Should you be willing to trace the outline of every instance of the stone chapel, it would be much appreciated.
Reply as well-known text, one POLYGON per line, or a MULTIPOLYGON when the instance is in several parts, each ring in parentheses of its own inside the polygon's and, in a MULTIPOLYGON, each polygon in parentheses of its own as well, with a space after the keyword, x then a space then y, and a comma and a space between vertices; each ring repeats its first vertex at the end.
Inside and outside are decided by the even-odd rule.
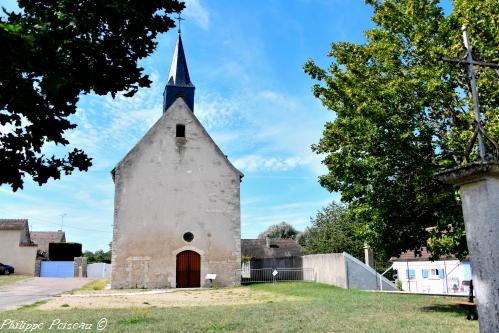
POLYGON ((163 114, 141 139, 111 171, 115 187, 114 219, 112 250, 112 288, 174 288, 235 285, 240 283, 241 244, 240 235, 240 184, 243 174, 234 167, 210 136, 194 114, 194 96, 195 88, 190 79, 181 36, 179 31, 171 66, 163 96, 163 114), (216 274, 216 278, 210 282, 206 274, 216 274))

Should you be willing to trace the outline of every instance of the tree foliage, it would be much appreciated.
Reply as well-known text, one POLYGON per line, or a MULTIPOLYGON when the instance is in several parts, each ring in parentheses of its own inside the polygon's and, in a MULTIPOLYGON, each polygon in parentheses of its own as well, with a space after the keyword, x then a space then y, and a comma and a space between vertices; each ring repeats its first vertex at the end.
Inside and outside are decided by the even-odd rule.
POLYGON ((86 257, 88 263, 97 263, 102 262, 107 263, 111 263, 111 252, 109 251, 105 252, 102 250, 98 250, 94 252, 88 251, 83 252, 82 256, 86 257))
POLYGON ((282 222, 278 224, 272 225, 266 230, 258 235, 258 238, 263 239, 267 237, 272 238, 281 238, 286 239, 288 238, 295 239, 299 232, 291 225, 283 221, 284 222, 282 222))
POLYGON ((98 250, 94 252, 88 250, 83 252, 82 256, 86 257, 88 263, 99 263, 97 262, 111 263, 112 255, 112 250, 111 252, 112 245, 113 244, 109 243, 109 249, 108 251, 98 250))
MULTIPOLYGON (((326 123, 322 139, 312 148, 316 153, 325 154, 324 162, 330 173, 320 177, 320 184, 329 190, 341 192, 342 200, 349 204, 349 215, 352 220, 362 224, 361 234, 377 252, 382 251, 387 256, 400 254, 404 250, 419 250, 428 244, 435 255, 449 253, 466 254, 466 244, 460 198, 454 187, 441 183, 434 173, 462 164, 465 147, 471 135, 472 116, 468 109, 471 102, 465 69, 454 63, 442 61, 442 56, 463 58, 464 54, 461 26, 467 23, 475 59, 485 61, 497 61, 499 57, 498 5, 496 0, 455 0, 453 14, 446 16, 436 0, 367 0, 373 11, 374 28, 366 32, 366 42, 362 44, 343 42, 333 43, 329 55, 334 60, 328 69, 321 69, 310 59, 305 66, 305 72, 318 81, 313 88, 314 95, 336 115, 334 121, 326 123)), ((488 123, 487 128, 494 138, 499 138, 499 87, 495 70, 481 67, 478 71, 478 85, 481 105, 488 123)))
POLYGON ((64 157, 45 156, 43 150, 48 144, 69 145, 64 132, 77 127, 67 118, 76 112, 76 105, 81 93, 86 94, 93 92, 99 95, 110 94, 114 97, 118 92, 124 91, 126 96, 132 96, 141 87, 147 87, 152 83, 137 64, 138 60, 151 54, 156 46, 155 36, 175 26, 169 15, 184 9, 184 4, 177 0, 125 1, 118 0, 96 1, 68 0, 19 0, 20 13, 4 11, 5 16, 0 16, 0 103, 0 159, 1 165, 0 184, 10 184, 14 191, 23 186, 24 176, 29 175, 40 185, 51 178, 58 179, 61 173, 69 174, 76 169, 86 171, 91 165, 91 160, 82 150, 75 148, 64 157))
POLYGON ((346 252, 363 261, 363 252, 364 242, 359 236, 359 231, 361 226, 357 221, 349 219, 347 207, 333 202, 319 211, 315 217, 311 218, 311 224, 305 232, 305 237, 304 246, 307 254, 336 253, 346 252))

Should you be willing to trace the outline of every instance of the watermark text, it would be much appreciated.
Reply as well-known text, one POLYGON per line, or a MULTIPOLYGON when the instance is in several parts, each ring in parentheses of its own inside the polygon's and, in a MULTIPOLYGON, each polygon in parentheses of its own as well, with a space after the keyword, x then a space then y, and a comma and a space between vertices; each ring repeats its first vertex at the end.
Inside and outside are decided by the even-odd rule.
POLYGON ((107 318, 102 318, 94 322, 78 322, 65 321, 57 318, 50 321, 44 322, 38 322, 21 320, 5 319, 0 322, 0 331, 4 330, 5 331, 30 332, 34 332, 42 330, 65 331, 82 331, 93 330, 95 329, 101 331, 107 327, 108 323, 107 318))

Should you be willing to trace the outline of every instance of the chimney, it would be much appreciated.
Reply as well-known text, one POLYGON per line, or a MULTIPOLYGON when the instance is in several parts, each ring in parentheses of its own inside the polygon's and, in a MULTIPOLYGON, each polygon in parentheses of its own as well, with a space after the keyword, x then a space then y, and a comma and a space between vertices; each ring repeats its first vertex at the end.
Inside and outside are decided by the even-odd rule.
POLYGON ((364 249, 365 263, 366 265, 372 267, 370 268, 374 268, 374 258, 373 251, 372 251, 367 243, 364 243, 364 249))

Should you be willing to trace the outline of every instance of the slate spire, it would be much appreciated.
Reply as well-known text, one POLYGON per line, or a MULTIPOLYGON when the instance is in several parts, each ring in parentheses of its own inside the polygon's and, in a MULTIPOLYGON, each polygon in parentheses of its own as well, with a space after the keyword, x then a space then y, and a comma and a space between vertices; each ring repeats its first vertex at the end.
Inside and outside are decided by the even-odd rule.
POLYGON ((182 97, 193 112, 194 108, 194 92, 195 88, 190 79, 181 36, 181 33, 179 29, 177 41, 171 64, 167 82, 164 92, 164 113, 173 104, 178 97, 182 97))

